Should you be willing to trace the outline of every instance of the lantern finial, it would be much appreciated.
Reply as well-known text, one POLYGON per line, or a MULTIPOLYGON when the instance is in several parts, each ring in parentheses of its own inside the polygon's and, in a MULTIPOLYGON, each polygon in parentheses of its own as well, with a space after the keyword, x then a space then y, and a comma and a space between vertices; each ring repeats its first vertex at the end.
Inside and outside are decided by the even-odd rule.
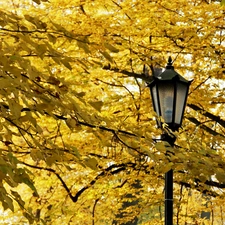
POLYGON ((167 69, 174 69, 174 67, 172 65, 173 61, 172 63, 172 58, 173 57, 169 56, 168 61, 166 68, 167 69))

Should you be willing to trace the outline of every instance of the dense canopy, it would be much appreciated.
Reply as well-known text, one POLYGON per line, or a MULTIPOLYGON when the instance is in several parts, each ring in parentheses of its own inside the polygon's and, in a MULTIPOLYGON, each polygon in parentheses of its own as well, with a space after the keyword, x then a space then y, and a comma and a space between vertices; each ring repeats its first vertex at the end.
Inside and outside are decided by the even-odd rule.
MULTIPOLYGON (((172 168, 174 172, 175 191, 174 220, 178 224, 199 224, 206 219, 204 213, 210 212, 212 224, 223 224, 225 220, 224 192, 225 188, 225 113, 224 109, 225 97, 225 14, 224 1, 208 0, 180 0, 172 1, 158 0, 152 1, 130 0, 5 0, 0 2, 0 133, 0 200, 2 208, 1 224, 138 224, 163 224, 164 186, 164 173, 172 168), (158 73, 166 66, 168 56, 172 56, 174 68, 188 80, 193 80, 190 90, 182 127, 175 133, 177 137, 174 149, 165 142, 155 143, 153 138, 164 132, 156 127, 156 115, 153 109, 147 85, 153 75, 158 73), (165 154, 168 149, 175 154, 165 154)), ((168 129, 165 123, 164 129, 168 129)))

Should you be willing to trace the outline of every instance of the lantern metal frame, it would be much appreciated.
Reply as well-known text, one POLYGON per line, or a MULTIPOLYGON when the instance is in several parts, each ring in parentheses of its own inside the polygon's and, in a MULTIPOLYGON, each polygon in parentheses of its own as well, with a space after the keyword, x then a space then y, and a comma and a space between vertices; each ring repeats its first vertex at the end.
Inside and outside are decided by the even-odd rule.
POLYGON ((158 116, 157 124, 159 128, 162 128, 162 121, 168 124, 169 128, 174 131, 178 130, 182 123, 182 121, 186 104, 189 88, 192 81, 189 81, 184 78, 178 73, 174 69, 172 65, 172 59, 173 58, 169 57, 167 65, 165 69, 161 74, 157 76, 153 76, 153 80, 148 86, 150 90, 153 103, 153 107, 158 116))

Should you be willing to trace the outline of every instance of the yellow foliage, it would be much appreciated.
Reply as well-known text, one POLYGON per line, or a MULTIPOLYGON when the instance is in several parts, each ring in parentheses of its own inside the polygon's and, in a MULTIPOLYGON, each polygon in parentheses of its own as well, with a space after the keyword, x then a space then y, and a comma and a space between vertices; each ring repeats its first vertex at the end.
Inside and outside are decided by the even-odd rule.
POLYGON ((164 173, 173 168, 174 172, 175 190, 174 219, 180 224, 199 223, 206 219, 199 216, 204 211, 210 211, 215 216, 210 218, 211 223, 220 224, 225 220, 223 203, 224 197, 221 192, 225 187, 225 163, 224 150, 225 146, 224 81, 225 68, 224 11, 224 1, 179 0, 171 2, 164 0, 157 1, 99 0, 5 0, 0 2, 0 153, 0 200, 6 213, 0 219, 2 224, 8 221, 20 224, 110 224, 114 221, 123 223, 137 220, 139 224, 163 224, 163 203, 164 173), (190 91, 182 127, 177 134, 177 140, 173 148, 166 142, 154 142, 153 138, 161 133, 157 127, 147 85, 154 68, 164 68, 168 56, 172 56, 176 70, 189 80, 194 79, 190 91), (202 197, 202 193, 207 193, 209 200, 202 197))

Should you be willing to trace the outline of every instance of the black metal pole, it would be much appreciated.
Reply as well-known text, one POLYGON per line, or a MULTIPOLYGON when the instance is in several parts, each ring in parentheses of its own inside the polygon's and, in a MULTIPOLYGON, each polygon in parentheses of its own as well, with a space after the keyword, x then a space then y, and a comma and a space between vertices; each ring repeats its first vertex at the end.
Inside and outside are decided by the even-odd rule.
MULTIPOLYGON (((173 225, 173 171, 171 168, 165 175, 165 225, 173 225)), ((176 137, 172 134, 164 133, 162 136, 162 140, 167 141, 170 145, 172 148, 174 145, 174 141, 175 143, 176 137)), ((168 151, 167 151, 166 155, 168 156, 175 153, 168 151)))
POLYGON ((171 168, 165 175, 165 225, 173 225, 173 171, 171 168))

